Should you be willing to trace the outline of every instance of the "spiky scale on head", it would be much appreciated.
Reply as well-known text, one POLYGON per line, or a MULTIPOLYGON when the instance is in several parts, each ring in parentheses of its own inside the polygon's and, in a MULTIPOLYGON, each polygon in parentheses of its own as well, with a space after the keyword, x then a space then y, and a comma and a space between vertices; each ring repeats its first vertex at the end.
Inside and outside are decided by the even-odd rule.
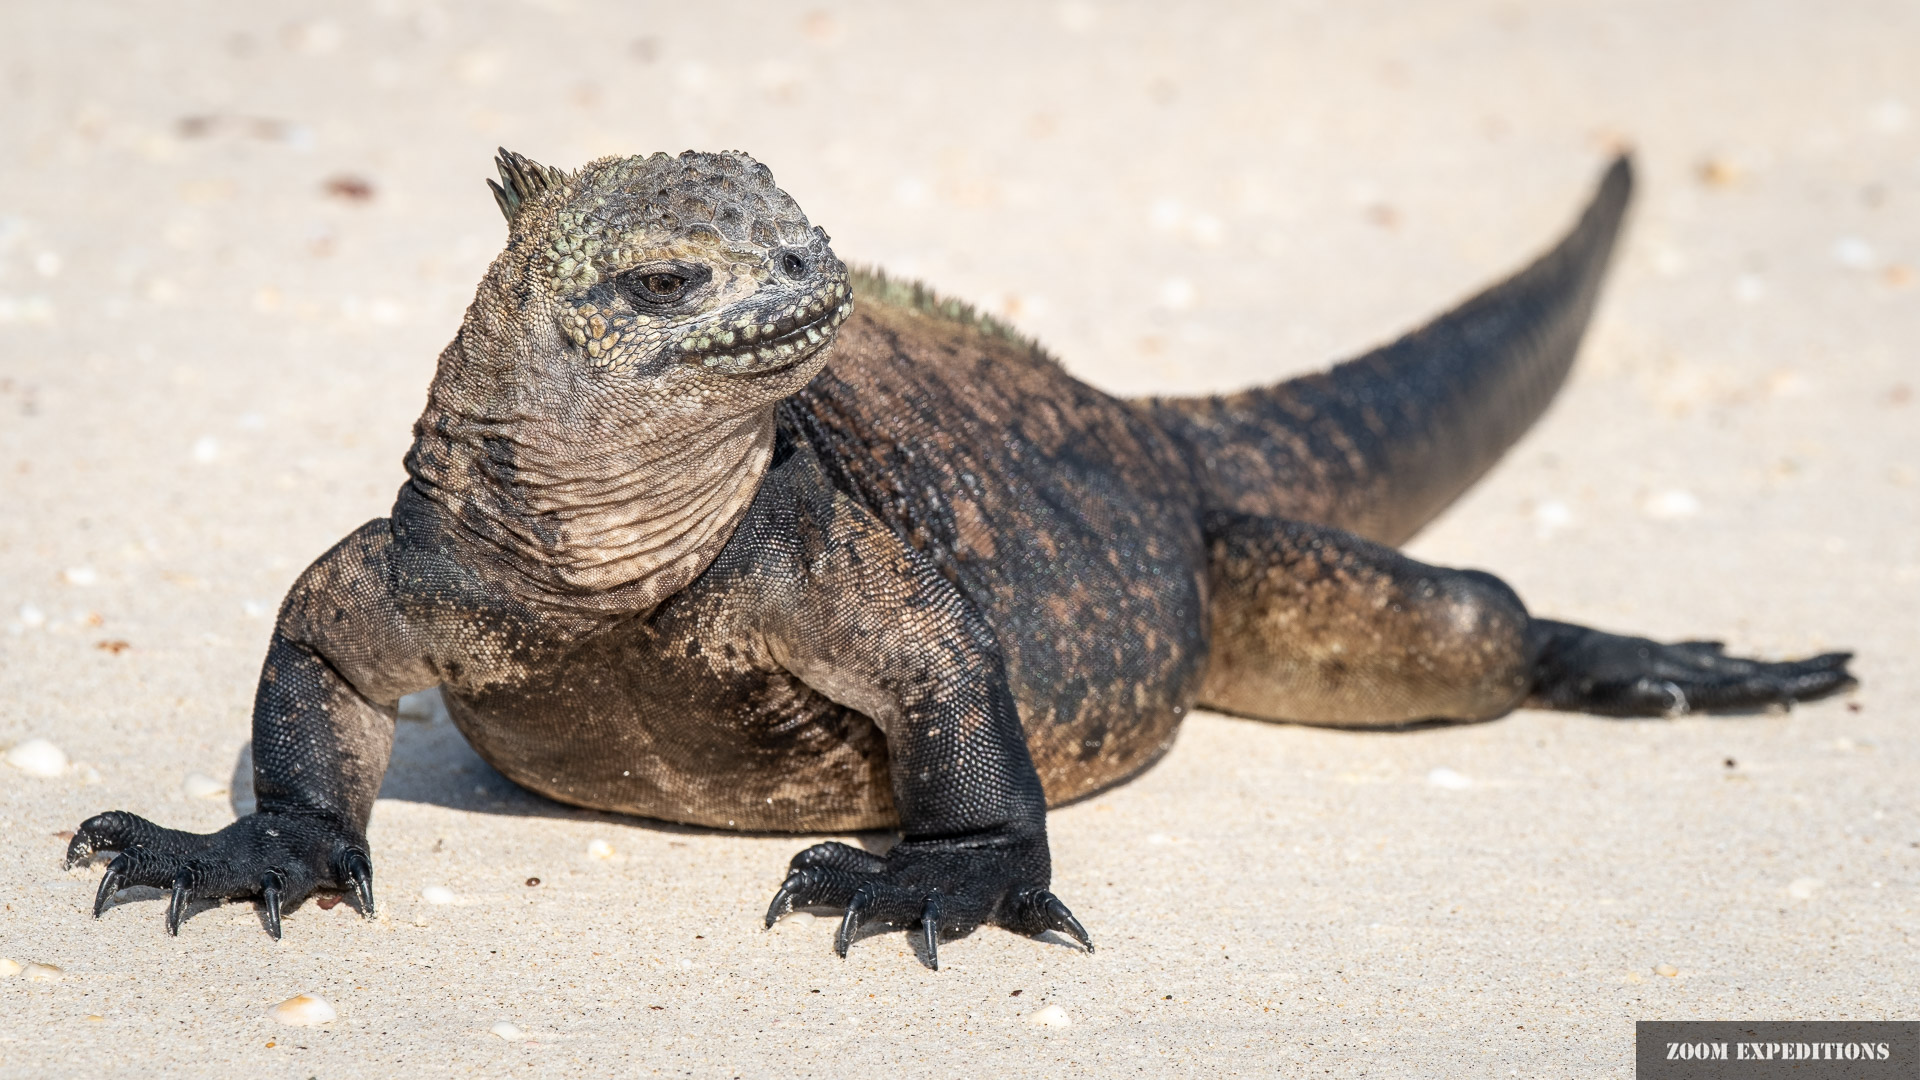
POLYGON ((561 170, 541 165, 523 156, 499 147, 496 158, 496 166, 500 175, 500 182, 487 181, 498 205, 510 226, 527 200, 533 196, 564 183, 566 176, 561 170))

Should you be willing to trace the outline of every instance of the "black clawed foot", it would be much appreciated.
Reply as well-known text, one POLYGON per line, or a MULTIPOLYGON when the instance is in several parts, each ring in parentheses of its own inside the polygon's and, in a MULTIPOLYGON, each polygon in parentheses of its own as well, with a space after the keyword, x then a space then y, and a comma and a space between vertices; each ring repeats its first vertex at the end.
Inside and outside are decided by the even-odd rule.
POLYGON ((1619 717, 1677 716, 1697 712, 1748 712, 1826 697, 1856 685, 1846 667, 1852 653, 1832 653, 1797 661, 1767 662, 1728 656, 1719 642, 1697 641, 1668 644, 1611 634, 1570 624, 1535 619, 1533 627, 1535 655, 1534 682, 1529 705, 1619 717))
POLYGON ((1048 865, 1044 834, 1007 831, 900 842, 883 858, 837 844, 820 844, 798 855, 766 914, 768 926, 796 908, 841 908, 842 916, 834 938, 834 951, 843 958, 864 928, 877 925, 920 928, 928 966, 938 971, 940 939, 957 939, 990 922, 1030 936, 1054 929, 1070 935, 1091 953, 1091 937, 1062 902, 1045 889, 1048 865))
POLYGON ((263 877, 260 886, 260 891, 265 911, 268 932, 276 941, 282 939, 281 902, 284 883, 284 877, 276 871, 269 870, 263 877))
POLYGON ((170 890, 165 923, 167 933, 177 936, 190 905, 196 901, 262 897, 267 907, 266 929, 276 940, 282 936, 282 913, 287 905, 296 905, 318 887, 352 887, 365 913, 372 914, 371 865, 364 852, 364 837, 350 834, 328 817, 266 813, 249 814, 216 833, 204 835, 166 829, 130 813, 112 812, 89 818, 76 832, 67 852, 68 865, 79 865, 100 851, 118 852, 104 873, 95 900, 95 917, 104 913, 119 890, 136 885, 170 890))

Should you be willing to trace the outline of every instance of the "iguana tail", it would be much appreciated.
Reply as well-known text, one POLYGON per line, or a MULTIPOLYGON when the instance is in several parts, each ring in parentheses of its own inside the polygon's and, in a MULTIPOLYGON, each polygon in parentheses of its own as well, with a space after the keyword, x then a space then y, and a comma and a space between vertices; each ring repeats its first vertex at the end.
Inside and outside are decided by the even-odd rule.
POLYGON ((1138 403, 1191 452, 1207 507, 1330 524, 1391 545, 1405 541, 1481 476, 1535 422, 1565 379, 1591 312, 1632 192, 1632 167, 1625 156, 1614 161, 1578 223, 1558 245, 1517 274, 1487 289, 1417 331, 1332 370, 1225 396, 1144 400, 1138 403))

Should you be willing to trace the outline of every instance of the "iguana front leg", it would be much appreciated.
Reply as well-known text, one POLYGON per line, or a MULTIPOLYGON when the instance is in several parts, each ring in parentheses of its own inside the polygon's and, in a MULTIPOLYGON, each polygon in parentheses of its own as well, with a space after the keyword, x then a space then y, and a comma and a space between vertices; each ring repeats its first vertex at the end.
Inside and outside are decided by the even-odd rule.
POLYGON ((1035 771, 995 637, 981 616, 931 564, 853 502, 826 489, 797 461, 791 474, 771 477, 747 525, 753 542, 729 548, 763 552, 741 581, 757 583, 758 628, 776 659, 815 690, 872 718, 886 736, 893 794, 904 837, 883 858, 837 842, 819 844, 797 855, 765 918, 768 927, 797 907, 826 907, 843 911, 834 947, 843 958, 863 925, 920 926, 928 963, 937 969, 939 942, 991 923, 1028 935, 1054 930, 1070 934, 1091 952, 1091 937, 1051 891, 1045 793, 1035 771))
POLYGON ((395 704, 401 695, 441 681, 391 595, 393 542, 388 520, 370 522, 320 558, 296 583, 283 605, 262 671, 254 706, 253 741, 257 810, 212 835, 163 828, 132 813, 113 811, 90 818, 77 829, 68 849, 67 866, 79 865, 98 851, 115 851, 96 896, 95 917, 105 912, 117 890, 133 885, 171 889, 166 928, 176 935, 187 904, 200 899, 264 898, 268 931, 278 939, 282 905, 295 905, 318 887, 352 890, 363 915, 373 915, 372 870, 365 830, 392 749, 395 704))

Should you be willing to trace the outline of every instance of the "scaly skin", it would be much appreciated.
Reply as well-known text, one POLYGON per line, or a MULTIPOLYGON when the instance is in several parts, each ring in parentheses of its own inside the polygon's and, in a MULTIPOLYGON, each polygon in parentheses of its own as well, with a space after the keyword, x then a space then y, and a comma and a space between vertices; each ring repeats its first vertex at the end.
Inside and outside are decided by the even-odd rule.
POLYGON ((115 812, 82 823, 68 862, 112 850, 95 915, 126 885, 171 887, 170 932, 194 898, 264 897, 275 938, 282 909, 321 887, 346 888, 372 914, 372 863, 364 832, 390 751, 398 697, 438 684, 473 747, 516 783, 581 806, 725 828, 819 832, 897 826, 904 838, 883 857, 829 842, 795 856, 766 921, 802 906, 841 910, 841 954, 867 924, 918 925, 933 964, 941 941, 985 924, 1092 939, 1050 887, 1046 807, 1122 780, 1154 761, 1196 704, 1269 718, 1355 727, 1494 718, 1523 703, 1631 716, 1792 703, 1847 686, 1844 654, 1774 665, 1736 659, 1703 642, 1667 646, 1534 617, 1491 575, 1421 565, 1374 541, 1403 539, 1480 474, 1544 407, 1572 360, 1628 201, 1629 170, 1617 162, 1580 225, 1544 259, 1412 335, 1324 375, 1226 397, 1120 402, 1071 378, 1030 340, 918 286, 850 273, 765 168, 742 154, 606 159, 569 174, 502 151, 496 195, 511 232, 438 368, 391 516, 369 522, 315 562, 288 593, 262 670, 253 719, 258 812, 204 837, 115 812))

